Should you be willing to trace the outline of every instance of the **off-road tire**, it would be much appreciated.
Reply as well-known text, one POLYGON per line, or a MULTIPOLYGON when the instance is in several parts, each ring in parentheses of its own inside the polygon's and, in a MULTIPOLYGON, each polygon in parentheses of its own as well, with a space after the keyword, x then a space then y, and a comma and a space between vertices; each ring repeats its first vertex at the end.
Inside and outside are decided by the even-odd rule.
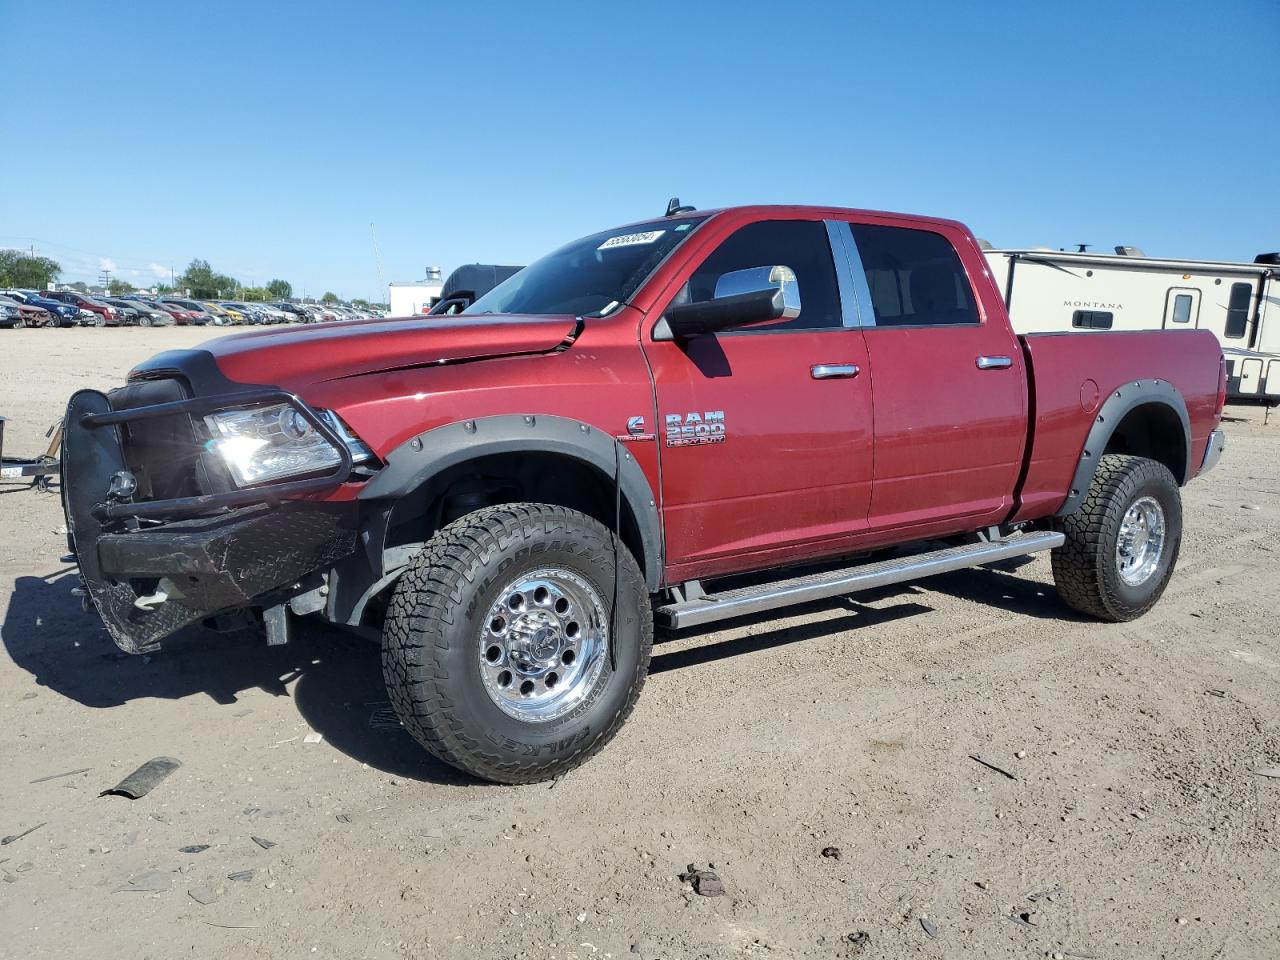
POLYGON ((1182 533, 1182 513, 1179 487, 1170 470, 1158 461, 1127 455, 1104 455, 1100 462, 1086 497, 1075 512, 1062 521, 1067 543, 1051 552, 1052 571, 1059 595, 1069 606, 1082 613, 1111 622, 1131 621, 1147 612, 1161 597, 1176 565, 1182 533), (1117 540, 1125 513, 1138 498, 1153 497, 1164 511, 1165 538, 1158 565, 1150 577, 1138 586, 1125 583, 1119 575, 1116 558, 1117 540))
POLYGON ((630 714, 646 678, 652 648, 652 619, 648 591, 635 559, 605 526, 580 512, 549 504, 517 503, 480 509, 455 521, 438 532, 415 558, 393 592, 383 630, 382 665, 391 702, 408 732, 434 756, 479 778, 507 784, 532 783, 552 778, 583 763, 606 745, 630 714), (559 567, 591 582, 607 610, 614 597, 615 551, 617 559, 617 611, 612 617, 617 670, 606 653, 601 674, 581 702, 565 716, 537 723, 514 719, 497 706, 484 686, 478 661, 480 632, 497 595, 512 579, 541 568, 559 567))

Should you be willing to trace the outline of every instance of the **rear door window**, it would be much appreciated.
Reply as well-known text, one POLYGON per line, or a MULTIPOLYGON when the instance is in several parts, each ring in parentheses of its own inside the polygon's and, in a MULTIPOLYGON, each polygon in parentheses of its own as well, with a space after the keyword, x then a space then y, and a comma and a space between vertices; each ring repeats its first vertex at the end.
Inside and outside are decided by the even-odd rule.
POLYGON ((940 234, 925 230, 853 223, 851 228, 865 274, 877 326, 976 325, 980 322, 971 286, 958 256, 950 241, 940 234))

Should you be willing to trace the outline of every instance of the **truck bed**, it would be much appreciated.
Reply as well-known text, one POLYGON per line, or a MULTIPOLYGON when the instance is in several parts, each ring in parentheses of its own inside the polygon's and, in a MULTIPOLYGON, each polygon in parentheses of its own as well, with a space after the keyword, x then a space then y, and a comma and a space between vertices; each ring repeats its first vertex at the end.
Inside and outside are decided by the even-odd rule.
POLYGON ((1217 405, 1221 349, 1215 337, 1207 331, 1072 332, 1019 335, 1028 371, 1030 401, 1028 451, 1018 506, 1012 520, 1034 519, 1054 513, 1066 500, 1088 436, 1104 402, 1113 394, 1138 381, 1163 381, 1172 385, 1185 401, 1191 431, 1190 461, 1184 483, 1195 475, 1203 458, 1209 433, 1218 424, 1217 405))

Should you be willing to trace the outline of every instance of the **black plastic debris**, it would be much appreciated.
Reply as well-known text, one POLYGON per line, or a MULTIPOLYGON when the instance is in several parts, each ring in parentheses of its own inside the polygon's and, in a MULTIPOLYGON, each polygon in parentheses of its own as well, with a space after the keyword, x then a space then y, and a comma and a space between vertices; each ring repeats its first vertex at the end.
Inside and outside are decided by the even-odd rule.
POLYGON ((351 823, 352 819, 351 815, 343 813, 344 814, 337 814, 335 817, 336 820, 341 823, 351 823))
POLYGON ((701 896, 708 897, 720 896, 724 894, 724 887, 720 878, 711 865, 705 870, 697 868, 694 864, 689 864, 686 872, 679 875, 680 880, 691 884, 695 893, 701 896))
POLYGON ((261 837, 251 835, 250 839, 264 850, 270 849, 276 845, 276 843, 261 837))
POLYGON ((8 845, 34 832, 47 824, 47 822, 42 822, 31 827, 20 833, 6 836, 0 839, 0 845, 8 845))
POLYGON ((1033 928, 1038 925, 1037 914, 1033 911, 1023 911, 1008 916, 1009 920, 1019 925, 1029 928, 1033 928))
POLYGON ((252 869, 247 870, 237 871, 227 875, 227 880, 238 881, 250 881, 256 872, 252 869))
POLYGON ((1011 780, 1017 781, 1018 777, 1012 773, 988 761, 976 754, 971 754, 969 758, 1011 780))
POLYGON ((838 860, 841 859, 842 853, 840 847, 829 846, 822 849, 821 853, 821 857, 838 860))
POLYGON ((921 927, 930 939, 936 939, 938 935, 938 931, 936 925, 927 918, 921 917, 919 920, 921 927))
POLYGON ((210 845, 206 844, 193 844, 179 848, 179 852, 189 854, 198 854, 210 848, 210 845))
POLYGON ((99 796, 115 795, 122 796, 132 799, 139 799, 148 793, 182 765, 179 760, 168 757, 159 757, 148 761, 115 786, 102 792, 99 796))

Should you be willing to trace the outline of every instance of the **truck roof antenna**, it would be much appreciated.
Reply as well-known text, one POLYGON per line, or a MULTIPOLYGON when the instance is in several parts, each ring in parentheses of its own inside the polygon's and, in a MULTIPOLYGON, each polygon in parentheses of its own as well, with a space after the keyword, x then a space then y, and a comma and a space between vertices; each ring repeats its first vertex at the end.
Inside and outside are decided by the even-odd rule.
POLYGON ((692 212, 696 210, 695 206, 681 205, 678 197, 672 197, 669 201, 665 216, 670 217, 686 212, 692 212))

